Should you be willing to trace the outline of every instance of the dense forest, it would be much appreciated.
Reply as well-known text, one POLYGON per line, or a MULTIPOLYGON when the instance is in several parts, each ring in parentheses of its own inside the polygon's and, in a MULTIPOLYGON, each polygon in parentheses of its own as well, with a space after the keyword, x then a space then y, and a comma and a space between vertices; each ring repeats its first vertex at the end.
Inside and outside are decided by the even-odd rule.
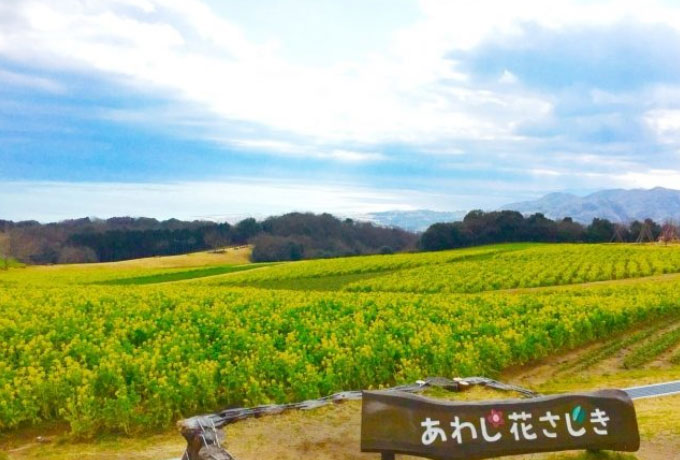
MULTIPOLYGON (((234 225, 204 221, 157 220, 150 218, 117 217, 105 220, 87 218, 44 224, 34 221, 13 222, 0 220, 0 258, 6 256, 30 264, 42 264, 113 261, 153 256, 170 255, 244 244, 253 244, 252 261, 278 261, 423 250, 438 250, 505 242, 578 242, 653 241, 663 238, 669 229, 649 219, 643 222, 635 221, 627 225, 613 223, 605 219, 595 219, 587 227, 568 218, 555 221, 538 214, 526 217, 515 211, 476 211, 469 212, 461 222, 433 224, 421 235, 396 228, 382 227, 369 223, 337 218, 329 214, 292 213, 259 221, 249 217, 234 225)), ((674 228, 670 236, 678 237, 674 228)))
POLYGON ((0 258, 7 256, 25 263, 38 264, 89 262, 105 262, 153 256, 171 255, 249 243, 254 244, 253 261, 289 260, 392 252, 412 250, 417 247, 418 235, 399 229, 381 227, 348 219, 342 220, 327 214, 292 213, 259 221, 252 218, 245 219, 234 225, 204 221, 182 221, 175 219, 160 221, 150 218, 118 217, 104 220, 87 218, 44 224, 34 221, 13 222, 0 220, 0 258))
POLYGON ((469 212, 460 222, 432 224, 421 236, 420 247, 424 250, 438 250, 505 242, 585 242, 589 243, 608 242, 656 241, 667 232, 669 238, 677 234, 676 229, 661 225, 648 218, 643 222, 635 221, 627 225, 596 218, 587 226, 575 222, 569 217, 559 220, 552 220, 539 213, 525 217, 521 213, 514 211, 502 211, 486 212, 476 210, 469 212))

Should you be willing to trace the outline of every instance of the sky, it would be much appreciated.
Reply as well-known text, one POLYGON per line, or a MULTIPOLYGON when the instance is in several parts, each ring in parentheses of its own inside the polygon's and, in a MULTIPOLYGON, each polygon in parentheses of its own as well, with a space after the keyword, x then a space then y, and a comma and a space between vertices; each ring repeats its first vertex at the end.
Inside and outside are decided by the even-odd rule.
POLYGON ((0 13, 0 219, 53 221, 84 216, 108 217, 124 215, 166 218, 233 220, 249 215, 260 217, 292 211, 328 212, 349 216, 388 210, 432 209, 442 211, 489 209, 559 191, 583 194, 606 188, 680 188, 680 3, 676 1, 606 1, 304 0, 213 1, 185 0, 1 0, 0 13))

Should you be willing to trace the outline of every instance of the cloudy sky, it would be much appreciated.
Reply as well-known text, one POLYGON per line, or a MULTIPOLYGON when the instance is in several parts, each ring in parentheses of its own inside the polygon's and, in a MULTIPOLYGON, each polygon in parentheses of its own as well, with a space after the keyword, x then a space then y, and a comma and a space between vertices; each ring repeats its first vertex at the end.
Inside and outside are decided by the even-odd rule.
POLYGON ((294 210, 328 211, 348 215, 391 209, 459 210, 496 207, 514 201, 535 198, 552 191, 585 193, 604 188, 680 187, 680 6, 677 1, 591 1, 313 0, 203 1, 195 0, 1 0, 0 15, 0 218, 52 220, 83 216, 142 215, 158 217, 215 218, 278 213, 294 210))

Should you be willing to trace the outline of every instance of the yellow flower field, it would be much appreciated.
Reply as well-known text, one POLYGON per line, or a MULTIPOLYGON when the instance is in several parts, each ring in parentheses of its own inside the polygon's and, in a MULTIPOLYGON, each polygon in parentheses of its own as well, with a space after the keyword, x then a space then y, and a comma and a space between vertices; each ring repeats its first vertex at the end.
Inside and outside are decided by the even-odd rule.
MULTIPOLYGON (((274 290, 220 285, 215 282, 283 272, 287 263, 200 281, 139 286, 105 286, 92 283, 104 277, 83 269, 81 279, 74 268, 63 278, 45 279, 43 271, 31 268, 11 270, 0 275, 0 425, 1 431, 51 420, 67 420, 75 434, 88 435, 100 432, 129 432, 166 427, 181 417, 228 406, 302 400, 341 390, 375 387, 413 380, 430 375, 494 375, 511 365, 528 362, 658 317, 680 317, 680 282, 674 279, 520 292, 487 292, 472 294, 274 290)), ((481 279, 494 279, 494 258, 513 257, 554 272, 554 261, 563 265, 574 257, 572 246, 541 245, 499 252, 492 247, 461 251, 471 257, 486 254, 489 258, 456 260, 455 252, 374 257, 384 266, 403 267, 403 284, 414 283, 413 265, 435 280, 442 266, 479 263, 481 279), (408 262, 409 256, 422 262, 408 262)), ((602 246, 602 267, 652 265, 652 273, 677 270, 678 248, 634 248, 618 258, 611 246, 602 246)), ((343 262, 354 271, 361 257, 315 262, 333 273, 342 273, 343 262)), ((615 279, 616 268, 602 271, 615 279)), ((312 266, 303 273, 320 273, 312 266)), ((289 265, 294 270, 303 263, 289 265)))

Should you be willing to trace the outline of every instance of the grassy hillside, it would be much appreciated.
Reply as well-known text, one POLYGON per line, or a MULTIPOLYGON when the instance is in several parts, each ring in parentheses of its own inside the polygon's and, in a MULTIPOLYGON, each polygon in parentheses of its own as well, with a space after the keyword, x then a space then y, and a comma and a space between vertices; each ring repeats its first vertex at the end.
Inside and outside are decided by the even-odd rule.
MULTIPOLYGON (((441 252, 344 258, 269 265, 145 266, 146 262, 15 269, 0 274, 0 337, 5 345, 0 351, 0 433, 48 423, 66 423, 73 434, 84 437, 104 433, 137 434, 170 427, 179 418, 227 406, 302 400, 346 389, 375 387, 414 380, 430 375, 505 375, 513 369, 596 341, 600 344, 566 363, 551 363, 551 381, 578 382, 573 375, 586 375, 599 385, 598 375, 616 374, 617 383, 636 376, 677 376, 680 359, 680 277, 680 247, 648 245, 562 245, 510 244, 441 252), (613 368, 609 358, 621 355, 613 368)), ((549 382, 533 380, 537 384, 551 389, 549 382)))
POLYGON ((100 281, 96 284, 109 285, 139 285, 163 283, 209 277, 245 271, 272 265, 268 263, 260 263, 258 264, 226 265, 221 265, 202 268, 186 269, 169 272, 165 271, 158 273, 127 277, 119 277, 100 281))
POLYGON ((27 267, 23 270, 10 270, 0 274, 0 285, 11 286, 23 286, 30 285, 38 288, 50 286, 80 285, 104 283, 109 284, 134 284, 138 282, 142 284, 211 276, 252 268, 249 259, 251 248, 247 246, 236 247, 217 251, 209 251, 173 256, 166 256, 105 263, 67 264, 27 267))
POLYGON ((393 256, 374 256, 301 262, 212 281, 221 284, 284 288, 292 288, 311 279, 322 279, 344 290, 366 292, 467 293, 504 289, 552 286, 642 277, 680 272, 680 248, 676 246, 613 244, 522 244, 497 245, 466 249, 393 256), (345 283, 337 283, 336 276, 356 275, 345 283))
POLYGON ((178 255, 153 257, 97 264, 80 264, 79 267, 87 267, 93 265, 101 267, 120 268, 138 268, 149 269, 172 268, 185 268, 200 267, 229 264, 242 264, 249 263, 252 247, 248 246, 238 246, 229 248, 178 255))

